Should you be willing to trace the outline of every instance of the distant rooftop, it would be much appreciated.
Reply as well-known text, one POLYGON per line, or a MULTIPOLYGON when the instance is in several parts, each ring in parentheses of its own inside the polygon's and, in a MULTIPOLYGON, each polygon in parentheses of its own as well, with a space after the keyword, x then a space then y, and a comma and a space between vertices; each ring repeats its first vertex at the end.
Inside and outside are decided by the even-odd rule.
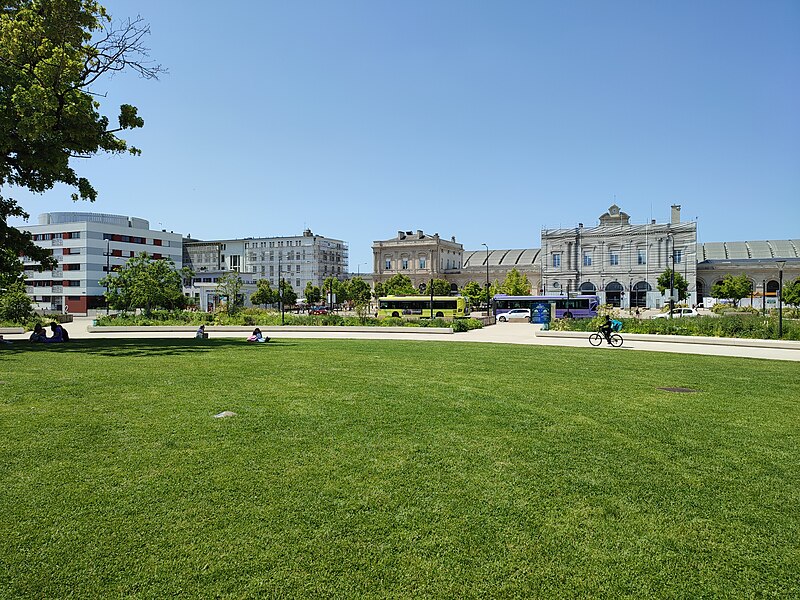
POLYGON ((763 241, 715 242, 698 244, 698 262, 721 260, 762 260, 795 259, 800 258, 800 240, 767 240, 763 241))
POLYGON ((53 225, 83 222, 101 223, 123 227, 129 227, 141 229, 150 229, 149 221, 140 218, 109 214, 85 212, 51 212, 38 215, 39 225, 53 225))
MULTIPOLYGON (((489 266, 509 268, 516 267, 531 267, 535 265, 540 249, 499 249, 489 251, 489 266)), ((469 268, 486 267, 487 252, 485 250, 465 250, 463 256, 463 264, 464 268, 469 268)))

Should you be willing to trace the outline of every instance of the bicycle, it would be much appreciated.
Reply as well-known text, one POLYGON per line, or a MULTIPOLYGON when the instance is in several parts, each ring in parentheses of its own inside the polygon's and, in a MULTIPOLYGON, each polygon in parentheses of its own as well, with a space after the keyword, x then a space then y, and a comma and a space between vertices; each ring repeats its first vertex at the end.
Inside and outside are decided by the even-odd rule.
MULTIPOLYGON (((598 332, 595 332, 589 335, 589 341, 592 346, 598 346, 605 341, 605 336, 598 332)), ((611 346, 616 347, 621 347, 623 343, 623 337, 617 333, 612 333, 609 339, 611 346)))

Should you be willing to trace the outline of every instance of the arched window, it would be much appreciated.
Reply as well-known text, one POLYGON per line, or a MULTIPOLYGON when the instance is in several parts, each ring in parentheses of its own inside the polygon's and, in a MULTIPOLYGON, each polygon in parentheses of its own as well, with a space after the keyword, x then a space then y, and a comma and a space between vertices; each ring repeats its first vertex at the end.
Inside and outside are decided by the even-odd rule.
POLYGON ((580 285, 579 290, 581 292, 588 293, 592 293, 596 291, 596 286, 590 282, 585 282, 580 285))
POLYGON ((609 283, 605 286, 606 292, 606 303, 616 307, 621 306, 621 301, 624 290, 623 286, 618 282, 614 281, 609 283))
POLYGON ((641 280, 634 285, 631 292, 630 303, 631 307, 647 307, 647 292, 652 289, 649 283, 641 280))
POLYGON ((766 292, 769 294, 777 294, 777 293, 779 289, 779 282, 775 280, 771 280, 767 282, 766 292))
POLYGON ((702 303, 702 299, 705 295, 705 285, 702 279, 696 279, 696 289, 697 301, 702 303))

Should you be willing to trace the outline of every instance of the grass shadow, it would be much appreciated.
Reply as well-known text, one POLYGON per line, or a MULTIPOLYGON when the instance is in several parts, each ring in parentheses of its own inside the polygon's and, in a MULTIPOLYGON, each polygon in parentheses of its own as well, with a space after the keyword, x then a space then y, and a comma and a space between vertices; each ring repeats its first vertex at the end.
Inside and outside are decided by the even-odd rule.
POLYGON ((179 355, 211 352, 218 349, 250 347, 263 349, 287 347, 297 345, 291 341, 271 339, 269 343, 259 344, 249 343, 243 340, 227 338, 199 340, 192 338, 185 339, 177 338, 128 338, 124 339, 101 338, 92 340, 86 339, 74 340, 66 343, 50 344, 43 343, 17 342, 3 346, 0 350, 0 354, 17 354, 35 352, 74 353, 85 353, 103 356, 130 356, 179 355))

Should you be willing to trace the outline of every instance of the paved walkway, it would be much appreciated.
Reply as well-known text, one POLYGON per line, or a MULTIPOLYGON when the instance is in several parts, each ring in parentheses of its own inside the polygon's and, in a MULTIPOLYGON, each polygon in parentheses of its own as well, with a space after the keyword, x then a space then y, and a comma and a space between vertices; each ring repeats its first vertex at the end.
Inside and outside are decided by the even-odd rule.
MULTIPOLYGON (((678 341, 647 341, 626 339, 624 346, 618 349, 601 346, 593 349, 585 337, 571 338, 536 336, 534 326, 524 323, 499 323, 482 329, 453 334, 437 334, 423 333, 418 329, 411 333, 391 332, 376 328, 367 332, 293 331, 283 331, 279 328, 260 327, 265 335, 275 338, 398 339, 411 340, 520 344, 589 348, 598 352, 613 352, 642 351, 757 358, 762 359, 796 361, 800 363, 800 342, 795 342, 796 347, 791 349, 685 343, 678 341)), ((92 318, 76 317, 72 323, 65 325, 73 339, 121 338, 193 338, 193 331, 167 332, 146 331, 118 333, 89 333, 88 328, 92 323, 92 318)), ((210 337, 245 338, 250 331, 218 332, 209 327, 210 337)), ((27 335, 5 335, 8 340, 27 340, 27 335)))

